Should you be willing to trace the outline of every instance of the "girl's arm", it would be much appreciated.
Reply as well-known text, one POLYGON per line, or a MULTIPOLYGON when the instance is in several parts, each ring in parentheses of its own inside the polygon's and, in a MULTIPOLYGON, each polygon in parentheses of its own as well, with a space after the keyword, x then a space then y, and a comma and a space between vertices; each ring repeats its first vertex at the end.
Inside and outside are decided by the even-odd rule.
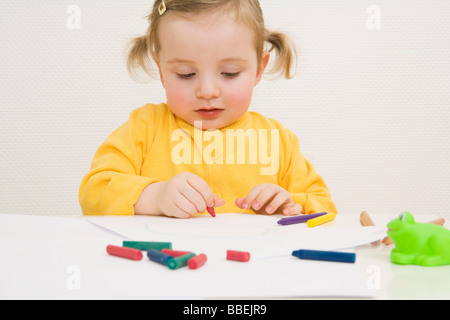
MULTIPOLYGON (((79 201, 84 215, 134 215, 134 207, 144 189, 151 184, 159 181, 153 178, 139 176, 147 146, 146 137, 148 130, 146 123, 142 121, 144 109, 138 109, 132 113, 128 121, 110 135, 97 151, 92 162, 92 165, 90 170, 83 179, 79 191, 79 201)), ((150 116, 147 112, 145 116, 150 116)))
POLYGON ((290 145, 292 151, 288 161, 289 165, 286 167, 286 171, 282 179, 283 187, 290 192, 291 195, 294 202, 300 204, 303 209, 303 213, 308 214, 316 213, 320 212, 337 213, 337 209, 332 199, 328 188, 321 176, 316 171, 310 162, 302 156, 300 152, 299 143, 297 137, 292 133, 290 145))

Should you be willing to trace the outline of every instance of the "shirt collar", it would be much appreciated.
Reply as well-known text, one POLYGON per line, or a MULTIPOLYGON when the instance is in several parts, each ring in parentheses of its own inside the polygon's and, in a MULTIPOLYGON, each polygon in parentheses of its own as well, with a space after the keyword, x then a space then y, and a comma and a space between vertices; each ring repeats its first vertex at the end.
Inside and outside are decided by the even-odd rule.
MULTIPOLYGON (((235 122, 225 127, 219 129, 222 133, 226 133, 226 130, 231 129, 247 129, 249 125, 250 119, 250 114, 251 113, 247 112, 235 122)), ((192 137, 194 134, 194 130, 195 130, 194 126, 172 113, 169 109, 176 122, 179 127, 180 128, 189 132, 192 137)))

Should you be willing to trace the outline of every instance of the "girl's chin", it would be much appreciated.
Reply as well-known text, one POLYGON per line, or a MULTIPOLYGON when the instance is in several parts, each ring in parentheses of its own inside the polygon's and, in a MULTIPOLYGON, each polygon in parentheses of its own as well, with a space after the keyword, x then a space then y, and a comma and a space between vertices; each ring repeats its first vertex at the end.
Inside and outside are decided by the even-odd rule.
POLYGON ((205 130, 209 130, 220 129, 224 127, 226 127, 226 125, 222 125, 220 121, 214 121, 196 120, 193 125, 198 129, 205 130))
POLYGON ((198 129, 205 130, 211 130, 224 128, 233 123, 234 122, 227 121, 224 119, 218 118, 206 120, 201 118, 194 120, 194 123, 190 123, 198 129))

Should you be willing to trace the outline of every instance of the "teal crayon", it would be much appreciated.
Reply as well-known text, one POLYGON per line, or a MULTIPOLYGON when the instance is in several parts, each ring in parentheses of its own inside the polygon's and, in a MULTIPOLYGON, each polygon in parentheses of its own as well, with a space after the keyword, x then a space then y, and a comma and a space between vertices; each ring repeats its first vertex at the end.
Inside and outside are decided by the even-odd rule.
POLYGON ((132 241, 123 241, 123 247, 126 247, 136 249, 143 251, 147 251, 151 249, 159 250, 166 249, 172 249, 172 243, 168 242, 152 242, 132 241))
POLYGON ((189 260, 197 255, 195 253, 191 253, 189 254, 183 255, 178 257, 169 259, 166 264, 168 268, 173 270, 178 269, 187 265, 189 260))

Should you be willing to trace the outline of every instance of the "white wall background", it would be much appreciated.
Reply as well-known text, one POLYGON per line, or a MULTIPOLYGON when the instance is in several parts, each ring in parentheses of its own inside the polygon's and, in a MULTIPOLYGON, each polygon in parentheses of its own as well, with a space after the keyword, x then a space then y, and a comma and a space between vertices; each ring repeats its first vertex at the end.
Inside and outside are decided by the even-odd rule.
MULTIPOLYGON (((446 211, 450 206, 450 127, 450 2, 446 0, 371 0, 261 0, 268 28, 286 31, 297 40, 301 54, 298 76, 293 80, 266 80, 256 89, 252 109, 281 121, 298 134, 303 152, 312 153, 316 168, 326 180, 341 213, 359 213, 364 209, 373 214, 410 212, 448 215, 446 211)), ((153 1, 72 0, 68 1, 21 0, 0 1, 0 213, 69 215, 81 213, 78 203, 78 188, 82 178, 89 169, 94 152, 107 136, 128 118, 130 111, 149 102, 156 103, 165 101, 162 86, 155 80, 140 85, 130 79, 126 71, 124 49, 129 39, 144 32, 147 26, 144 16, 149 13, 153 1), (72 4, 80 9, 80 29, 68 29, 73 13, 67 10, 72 4)))

